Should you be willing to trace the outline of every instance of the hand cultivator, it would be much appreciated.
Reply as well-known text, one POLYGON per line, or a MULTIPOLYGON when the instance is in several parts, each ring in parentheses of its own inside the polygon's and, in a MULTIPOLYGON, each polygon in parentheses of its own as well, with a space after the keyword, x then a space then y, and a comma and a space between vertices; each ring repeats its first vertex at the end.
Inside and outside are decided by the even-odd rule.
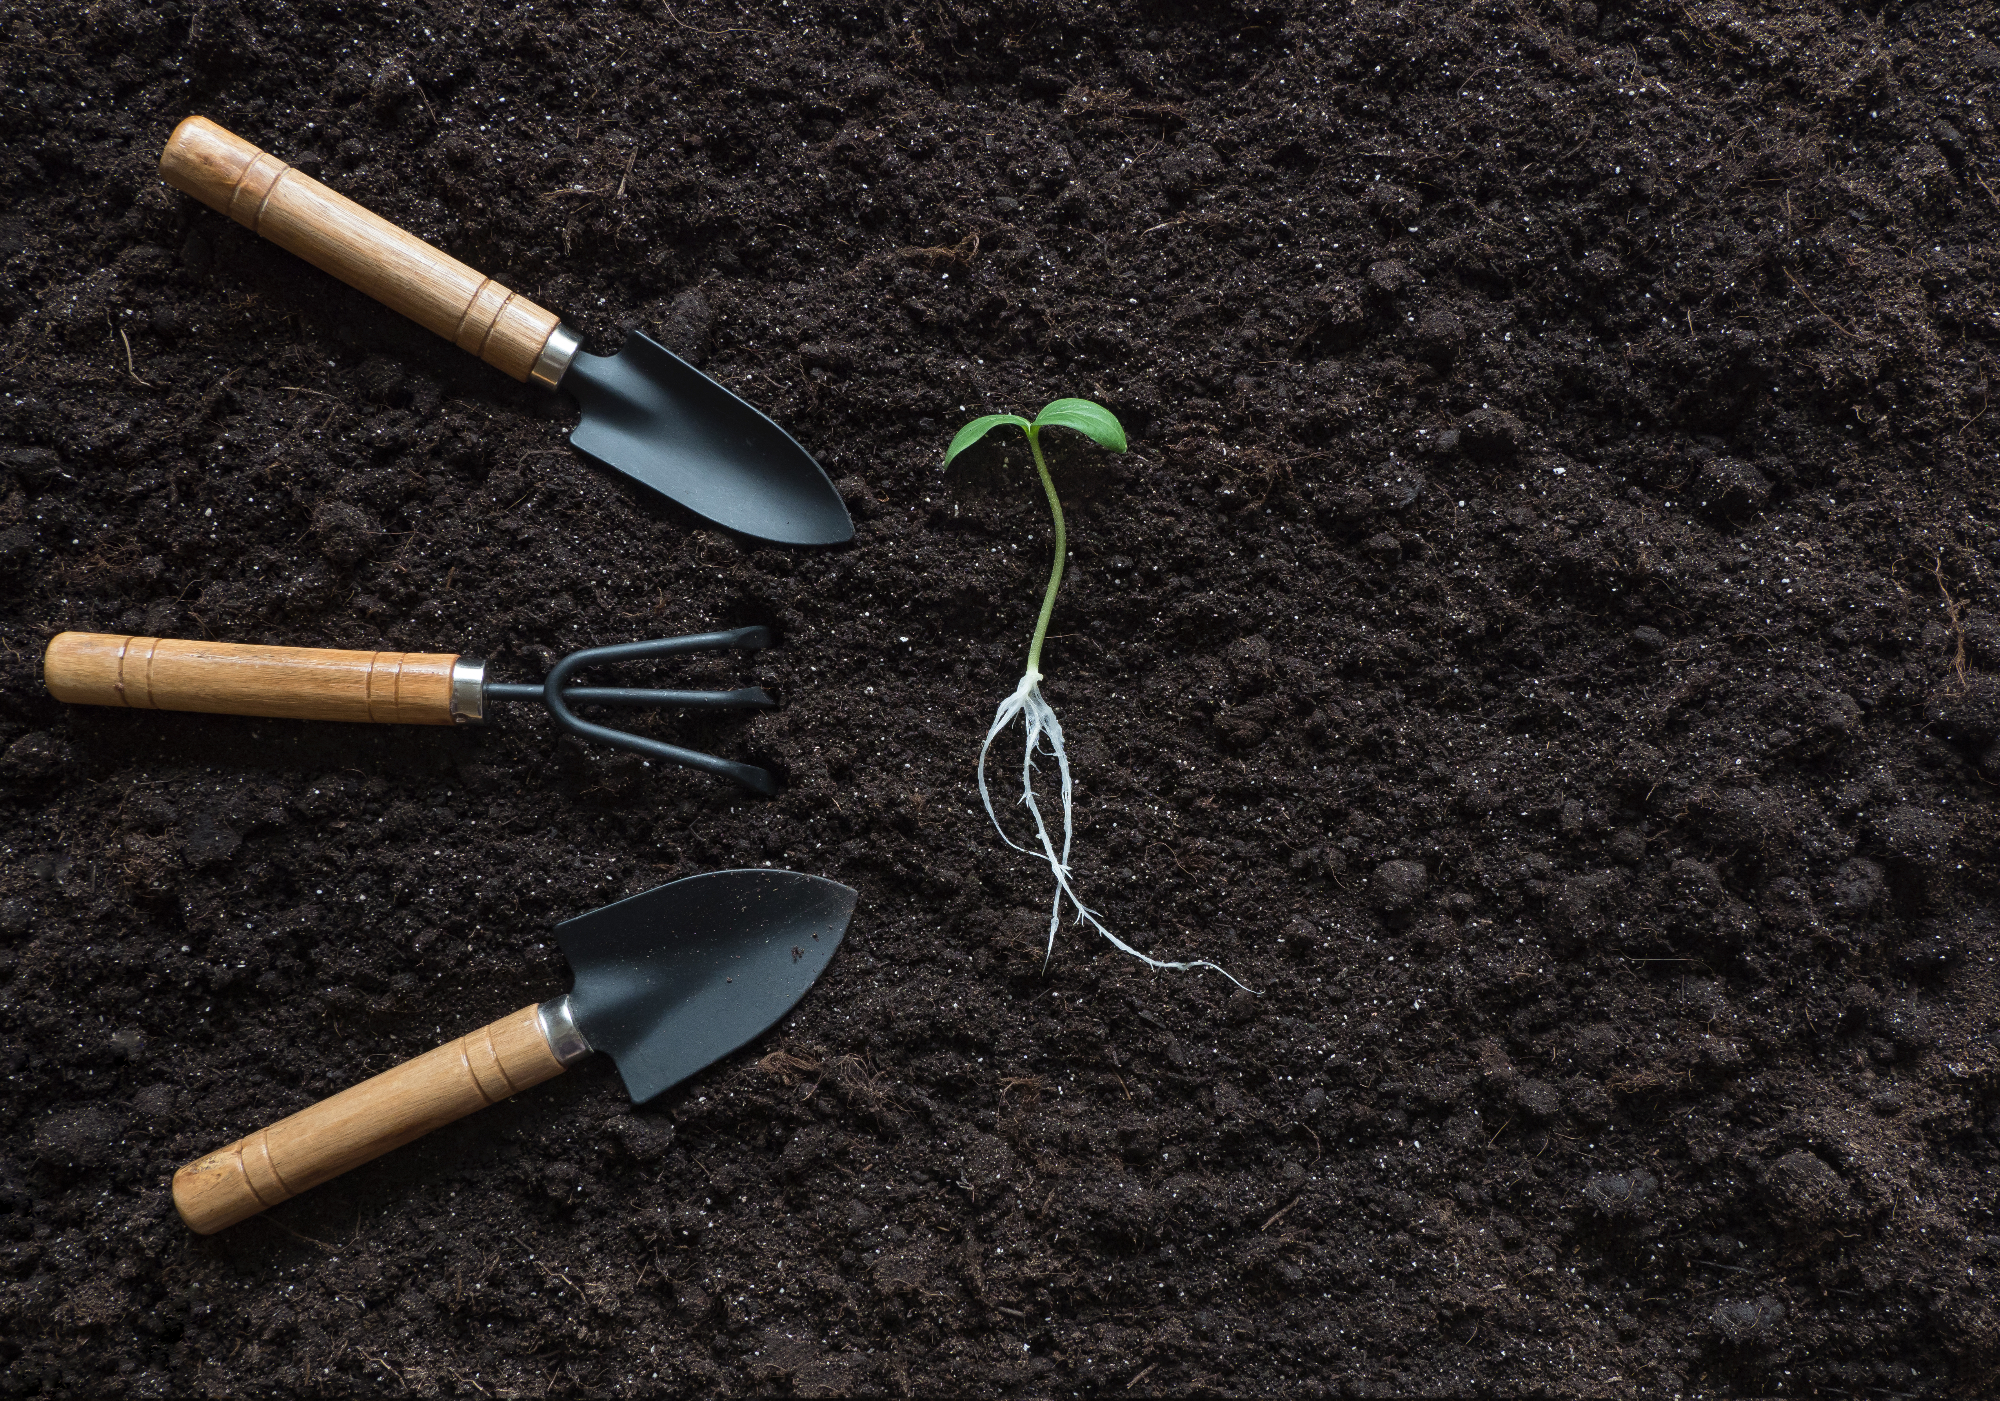
POLYGON ((705 711, 773 708, 776 702, 760 686, 715 692, 569 685, 576 673, 595 667, 702 652, 765 649, 773 640, 769 628, 754 625, 733 630, 583 649, 560 659, 540 685, 488 681, 485 662, 453 654, 415 654, 281 647, 66 632, 52 639, 44 656, 44 681, 54 698, 70 703, 295 719, 440 725, 481 722, 494 701, 540 701, 559 726, 580 737, 731 780, 765 797, 776 794, 780 782, 765 768, 698 752, 582 719, 574 706, 651 707, 705 711))

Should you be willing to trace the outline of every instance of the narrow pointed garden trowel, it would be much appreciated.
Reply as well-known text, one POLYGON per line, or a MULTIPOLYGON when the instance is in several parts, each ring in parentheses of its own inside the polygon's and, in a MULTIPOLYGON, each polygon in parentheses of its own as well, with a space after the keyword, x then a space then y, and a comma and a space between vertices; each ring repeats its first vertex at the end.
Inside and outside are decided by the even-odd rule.
POLYGON ((192 115, 178 125, 163 151, 160 168, 165 181, 518 379, 573 394, 583 413, 569 440, 579 451, 729 529, 785 545, 833 545, 853 538, 849 513, 821 467, 794 439, 768 417, 640 332, 631 331, 623 352, 607 358, 580 352, 581 338, 549 312, 204 118, 192 115))
POLYGON ((732 870, 682 879, 562 923, 554 933, 575 974, 572 992, 517 1012, 338 1094, 180 1169, 173 1181, 173 1199, 184 1222, 201 1235, 220 1231, 444 1125, 553 1077, 594 1050, 610 1054, 634 1103, 644 1103, 761 1035, 791 1010, 824 970, 843 937, 858 899, 854 890, 823 878, 777 870, 732 870))

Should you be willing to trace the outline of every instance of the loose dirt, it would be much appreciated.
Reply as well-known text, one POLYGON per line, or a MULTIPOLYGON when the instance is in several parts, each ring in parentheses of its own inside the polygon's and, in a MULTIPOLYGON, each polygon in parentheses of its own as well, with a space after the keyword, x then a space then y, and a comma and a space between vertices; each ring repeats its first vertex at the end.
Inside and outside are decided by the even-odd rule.
POLYGON ((104 2, 9 11, 0 153, 0 1021, 0 1359, 9 1395, 1990 1394, 1999 1353, 1994 851, 2000 736, 1995 93, 2000 17, 1987 3, 954 4, 104 2), (675 876, 767 862, 840 878, 862 893, 849 945, 798 1012, 748 1053, 638 1110, 600 1063, 497 1107, 210 1240, 172 1215, 172 1170, 227 1140, 565 984, 553 923, 675 876), (158 183, 157 153, 187 113, 202 112, 565 315, 602 352, 642 325, 783 422, 824 461, 858 517, 852 548, 787 552, 726 535, 588 465, 561 442, 571 415, 158 183), (574 647, 753 622, 783 632, 772 653, 669 668, 677 684, 767 684, 785 706, 757 718, 649 720, 653 732, 783 769, 775 802, 564 739, 529 709, 479 731, 402 730, 61 707, 40 686, 40 650, 59 629, 473 654, 522 681, 574 647), (1061 453, 1074 550, 1045 665, 1079 780, 1076 880, 1110 926, 1159 957, 1215 959, 1241 979, 1154 974, 1067 926, 1043 968, 1048 876, 989 830, 971 785, 983 725, 1018 676, 1050 547, 1045 512, 1020 461, 994 452, 947 482, 938 458, 961 421, 1074 393, 1120 414, 1134 451, 1061 453))

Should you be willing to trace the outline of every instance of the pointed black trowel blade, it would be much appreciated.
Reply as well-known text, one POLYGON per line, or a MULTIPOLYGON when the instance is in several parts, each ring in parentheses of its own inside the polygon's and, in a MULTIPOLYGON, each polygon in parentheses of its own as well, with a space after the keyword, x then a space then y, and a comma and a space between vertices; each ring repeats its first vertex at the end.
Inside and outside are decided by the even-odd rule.
POLYGON ((702 874, 662 886, 562 923, 554 932, 576 976, 569 1011, 591 1048, 610 1054, 633 1101, 643 1103, 753 1040, 790 1011, 822 972, 841 942, 856 904, 856 891, 832 881, 788 871, 747 869, 702 874))
POLYGON ((854 527, 844 504, 820 465, 794 439, 768 417, 642 333, 632 331, 622 352, 609 358, 577 353, 558 385, 577 398, 583 413, 569 440, 578 450, 731 530, 785 545, 832 545, 851 541, 854 527))

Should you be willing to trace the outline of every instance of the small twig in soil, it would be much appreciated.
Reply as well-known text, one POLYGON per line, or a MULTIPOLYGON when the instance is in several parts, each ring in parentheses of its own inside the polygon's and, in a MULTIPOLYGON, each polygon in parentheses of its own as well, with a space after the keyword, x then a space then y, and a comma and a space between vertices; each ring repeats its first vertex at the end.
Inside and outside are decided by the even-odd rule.
POLYGON ((1125 1389, 1129 1391, 1135 1387, 1147 1376, 1160 1365, 1156 1362, 1150 1364, 1135 1375, 1126 1385, 1125 1389))
POLYGON ((1293 1208, 1304 1197, 1302 1192, 1271 1215, 1260 1228, 1260 1234, 1266 1231, 1293 1208))
MULTIPOLYGON (((379 1365, 395 1377, 406 1393, 411 1390, 408 1382, 389 1360, 385 1351, 381 1358, 375 1359, 379 1365)), ((365 1358, 368 1355, 364 1352, 359 1354, 365 1358)))
POLYGON ((925 247, 906 246, 896 249, 897 256, 909 261, 926 260, 934 266, 940 262, 947 262, 960 267, 970 266, 970 260, 979 253, 981 240, 978 231, 974 230, 954 245, 941 245, 925 247))
POLYGON ((595 1307, 600 1306, 585 1287, 577 1284, 564 1272, 556 1270, 540 1260, 536 1260, 537 1265, 553 1280, 559 1280, 567 1287, 576 1293, 582 1301, 595 1307))
MULTIPOLYGON (((819 1076, 823 1079, 821 1062, 798 1056, 782 1050, 777 1050, 766 1055, 757 1062, 759 1069, 776 1077, 785 1088, 793 1088, 808 1076, 819 1076)), ((817 1080, 805 1097, 809 1099, 818 1086, 817 1080)))
POLYGON ((1961 438, 1967 429, 1984 417, 1990 408, 1991 386, 1990 372, 1986 387, 1982 389, 1982 406, 1979 412, 1967 420, 1954 434, 1955 441, 1961 438))
MULTIPOLYGON (((1199 875, 1200 870, 1190 870, 1186 865, 1182 863, 1178 854, 1174 849, 1163 842, 1157 842, 1147 849, 1148 853, 1155 848, 1167 850, 1175 865, 1185 874, 1191 877, 1199 875)), ((1206 870, 1205 865, 1199 869, 1206 870)))
POLYGON ((1788 269, 1784 269, 1786 277, 1801 294, 1812 308, 1826 319, 1845 335, 1859 343, 1866 343, 1867 339, 1847 327, 1818 304, 1800 281, 1788 269))
POLYGON ((262 1215, 258 1219, 297 1239, 331 1252, 337 1252, 340 1247, 297 1231, 271 1216, 262 1215))
POLYGON ((155 387, 150 382, 137 375, 128 334, 121 327, 119 334, 124 347, 128 370, 128 374, 134 382, 146 387, 155 387))
POLYGON ((769 39, 782 37, 775 31, 762 30, 743 27, 727 28, 720 30, 704 30, 681 20, 670 5, 662 5, 662 9, 674 23, 691 32, 709 37, 722 37, 734 34, 747 34, 769 39))
POLYGON ((1301 1128, 1311 1136, 1315 1144, 1316 1150, 1314 1165, 1323 1157, 1323 1147, 1319 1135, 1304 1123, 1295 1121, 1293 1126, 1301 1128))
POLYGON ((1009 1092, 1015 1090, 1022 1090, 1025 1101, 1031 1103, 1038 1102, 1041 1096, 1042 1081, 1040 1076, 1015 1076, 1003 1078, 999 1094, 999 1098, 1004 1102, 1009 1092))
POLYGON ((1961 693, 1969 686, 1967 668, 1966 645, 1962 617, 1964 605, 1952 597, 1942 571, 1942 551, 1935 558, 1933 572, 1942 596, 1950 633, 1956 643, 1951 668, 1957 690, 1961 693))

